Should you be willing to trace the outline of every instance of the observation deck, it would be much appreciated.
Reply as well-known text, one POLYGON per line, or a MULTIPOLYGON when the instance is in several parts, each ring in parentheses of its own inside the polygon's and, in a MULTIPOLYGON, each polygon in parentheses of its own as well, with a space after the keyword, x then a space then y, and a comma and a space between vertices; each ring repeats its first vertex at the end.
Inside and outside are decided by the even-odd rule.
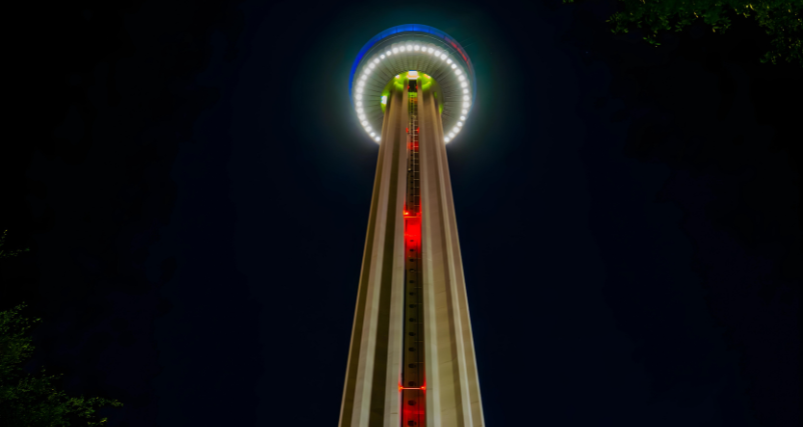
POLYGON ((389 86, 396 76, 405 75, 410 71, 416 71, 432 79, 438 85, 435 93, 444 130, 444 139, 447 143, 459 133, 470 112, 476 91, 476 82, 472 63, 462 46, 446 33, 430 26, 409 24, 390 28, 378 34, 363 46, 352 66, 349 81, 350 97, 360 122, 368 135, 377 142, 381 142, 381 130, 389 86))

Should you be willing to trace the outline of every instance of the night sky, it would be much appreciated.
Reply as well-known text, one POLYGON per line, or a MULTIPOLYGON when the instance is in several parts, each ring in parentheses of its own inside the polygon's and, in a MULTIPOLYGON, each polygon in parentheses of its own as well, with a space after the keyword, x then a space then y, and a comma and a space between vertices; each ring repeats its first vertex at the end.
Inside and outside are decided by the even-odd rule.
POLYGON ((106 411, 110 426, 337 426, 378 146, 363 133, 348 99, 348 76, 356 53, 372 36, 391 26, 416 22, 442 29, 463 44, 477 69, 477 99, 463 132, 447 147, 487 426, 800 426, 800 317, 801 263, 800 190, 803 69, 757 62, 770 40, 752 20, 740 19, 722 36, 701 25, 663 37, 661 48, 650 47, 636 34, 614 36, 605 20, 616 7, 613 0, 564 5, 558 0, 513 3, 365 2, 162 1, 26 3, 6 11, 17 29, 5 54, 7 123, 0 162, 2 205, 0 227, 8 230, 10 248, 31 247, 31 252, 1 263, 0 310, 27 301, 26 315, 45 320, 34 332, 37 354, 29 367, 65 373, 63 387, 70 393, 120 399, 125 407, 106 411))

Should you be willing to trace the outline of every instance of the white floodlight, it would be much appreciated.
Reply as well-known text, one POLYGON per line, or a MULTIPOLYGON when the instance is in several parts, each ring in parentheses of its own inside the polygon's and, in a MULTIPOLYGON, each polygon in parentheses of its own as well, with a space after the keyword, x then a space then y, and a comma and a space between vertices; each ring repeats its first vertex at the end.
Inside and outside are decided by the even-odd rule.
POLYGON ((357 110, 358 114, 362 114, 364 112, 363 108, 357 108, 357 110))
POLYGON ((453 63, 452 62, 451 67, 452 69, 456 69, 457 67, 457 65, 453 63))
POLYGON ((406 50, 408 51, 412 51, 412 46, 410 45, 406 45, 406 50))
POLYGON ((414 48, 415 52, 416 51, 420 50, 420 46, 419 45, 415 45, 414 48))
POLYGON ((452 63, 451 59, 447 59, 447 64, 451 64, 452 63))
POLYGON ((466 88, 467 86, 467 84, 464 80, 461 84, 461 87, 466 88))
POLYGON ((465 115, 461 115, 460 118, 460 120, 465 120, 465 115))
POLYGON ((469 92, 467 88, 464 88, 463 91, 464 94, 468 94, 469 92))
POLYGON ((398 52, 398 48, 393 48, 392 51, 393 53, 397 53, 398 52))
POLYGON ((385 56, 389 56, 393 53, 389 50, 385 53, 387 55, 385 56))
POLYGON ((384 53, 383 55, 382 53, 380 56, 380 59, 384 59, 385 57, 384 53))
POLYGON ((377 135, 373 132, 371 132, 370 135, 371 137, 375 137, 377 135))
POLYGON ((461 82, 465 80, 465 77, 461 75, 459 76, 458 77, 459 81, 461 81, 461 82))
POLYGON ((431 48, 427 48, 427 53, 431 54, 434 51, 433 48, 429 47, 431 48))
POLYGON ((376 142, 380 142, 380 136, 376 136, 375 139, 376 142))
POLYGON ((468 110, 464 108, 462 111, 462 114, 465 115, 466 115, 468 110))
POLYGON ((357 101, 356 104, 357 107, 361 107, 362 106, 362 102, 361 101, 357 101))
POLYGON ((365 120, 361 120, 363 121, 361 122, 363 126, 367 126, 368 124, 369 123, 365 120))
POLYGON ((457 124, 458 127, 461 127, 463 125, 462 121, 458 121, 457 124))
POLYGON ((364 114, 359 114, 358 116, 361 121, 364 121, 366 119, 366 115, 364 114))

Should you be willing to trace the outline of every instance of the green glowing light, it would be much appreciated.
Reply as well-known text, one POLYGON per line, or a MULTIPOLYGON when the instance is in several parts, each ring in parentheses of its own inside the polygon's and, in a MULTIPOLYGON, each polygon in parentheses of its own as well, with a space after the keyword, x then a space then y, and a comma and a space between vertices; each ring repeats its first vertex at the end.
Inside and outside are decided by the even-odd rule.
POLYGON ((433 83, 433 79, 429 75, 422 73, 421 72, 419 79, 418 79, 423 90, 429 90, 433 83))
MULTIPOLYGON (((438 84, 432 76, 421 72, 411 71, 417 77, 419 93, 410 92, 408 96, 416 96, 425 92, 430 92, 435 99, 438 110, 438 114, 442 115, 444 107, 440 99, 441 95, 441 90, 438 84)), ((409 73, 397 75, 388 82, 381 93, 380 104, 383 114, 386 112, 388 102, 391 98, 391 89, 398 92, 404 92, 406 86, 409 80, 414 80, 409 73)))

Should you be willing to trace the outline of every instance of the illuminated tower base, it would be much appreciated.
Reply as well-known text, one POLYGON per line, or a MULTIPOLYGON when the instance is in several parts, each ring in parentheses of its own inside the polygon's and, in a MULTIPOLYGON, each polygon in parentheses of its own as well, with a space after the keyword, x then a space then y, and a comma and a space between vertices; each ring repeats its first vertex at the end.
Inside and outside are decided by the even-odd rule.
POLYGON ((434 87, 409 78, 404 74, 398 84, 390 84, 383 115, 380 147, 360 280, 339 425, 343 427, 386 427, 409 426, 444 427, 484 427, 479 385, 445 146, 441 104, 434 87))

